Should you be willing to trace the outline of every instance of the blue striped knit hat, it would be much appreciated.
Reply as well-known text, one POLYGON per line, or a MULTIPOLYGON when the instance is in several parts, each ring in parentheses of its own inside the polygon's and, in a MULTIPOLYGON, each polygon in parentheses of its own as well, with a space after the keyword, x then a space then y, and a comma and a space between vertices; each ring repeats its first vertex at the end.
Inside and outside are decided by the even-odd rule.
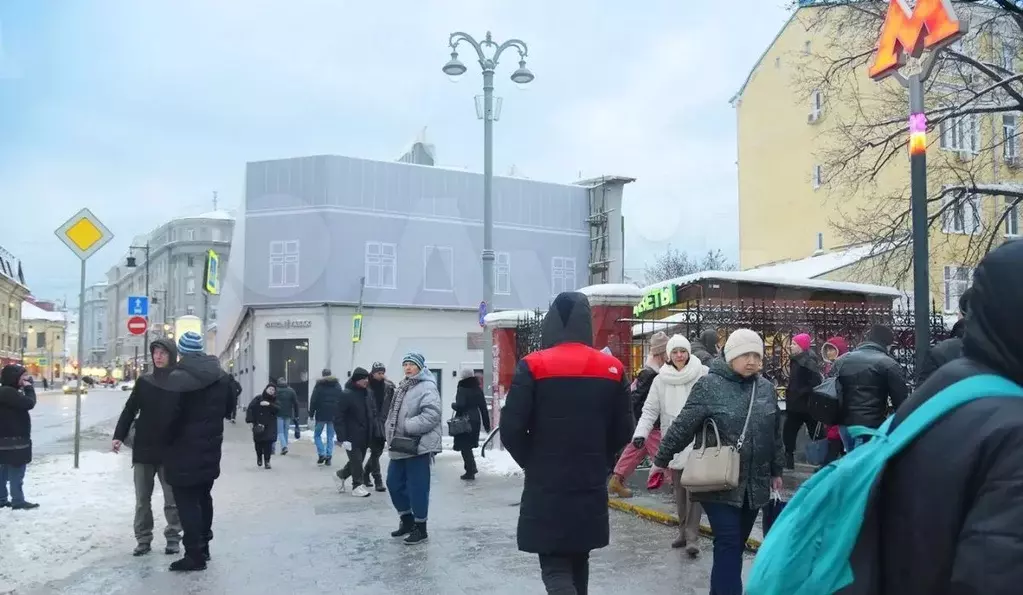
POLYGON ((178 351, 182 354, 198 354, 204 352, 204 342, 202 336, 193 331, 187 331, 181 335, 178 341, 178 351))
POLYGON ((422 354, 415 352, 409 352, 403 357, 402 364, 408 363, 412 363, 418 367, 421 370, 425 369, 426 365, 425 362, 425 358, 422 354))

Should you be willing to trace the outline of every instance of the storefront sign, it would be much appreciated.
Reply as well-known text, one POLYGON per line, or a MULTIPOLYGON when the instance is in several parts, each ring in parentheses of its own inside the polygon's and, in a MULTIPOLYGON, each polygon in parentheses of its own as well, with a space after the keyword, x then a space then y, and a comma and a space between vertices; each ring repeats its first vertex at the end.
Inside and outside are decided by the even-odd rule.
POLYGON ((650 311, 677 304, 677 295, 676 286, 672 284, 649 292, 645 295, 638 305, 635 306, 633 312, 635 316, 639 316, 644 313, 650 311))
POLYGON ((466 335, 466 350, 483 350, 485 345, 484 336, 484 332, 468 332, 466 335))
POLYGON ((265 324, 265 328, 270 329, 288 329, 309 328, 313 325, 311 320, 285 320, 283 321, 267 321, 265 324))

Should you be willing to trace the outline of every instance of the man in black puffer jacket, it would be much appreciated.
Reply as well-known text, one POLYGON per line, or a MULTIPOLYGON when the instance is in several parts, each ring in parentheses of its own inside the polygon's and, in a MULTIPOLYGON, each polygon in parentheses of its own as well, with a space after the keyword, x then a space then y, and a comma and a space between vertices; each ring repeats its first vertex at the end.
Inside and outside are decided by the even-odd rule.
POLYGON ((966 317, 969 307, 969 301, 972 288, 968 288, 961 296, 959 302, 959 319, 952 328, 951 337, 933 346, 928 352, 920 369, 918 384, 922 384, 939 368, 949 362, 962 356, 963 352, 963 343, 962 339, 965 334, 966 317))
POLYGON ((230 417, 233 397, 230 376, 222 370, 216 357, 203 353, 203 339, 198 333, 190 331, 182 334, 177 344, 182 357, 173 371, 164 379, 154 377, 153 382, 157 387, 180 394, 179 403, 168 428, 168 444, 164 457, 164 470, 167 481, 172 487, 184 533, 183 540, 185 553, 183 558, 171 564, 171 571, 204 570, 209 559, 209 543, 212 539, 213 504, 212 491, 215 480, 219 477, 224 429, 224 421, 230 417))
POLYGON ((877 429, 888 416, 890 410, 898 408, 908 396, 909 392, 901 367, 889 354, 888 350, 895 341, 893 330, 888 327, 875 324, 870 330, 866 341, 834 362, 828 376, 838 377, 842 398, 840 430, 846 451, 851 450, 864 439, 853 440, 843 428, 850 426, 864 426, 877 429))
POLYGON ((172 490, 166 479, 162 463, 168 438, 167 433, 173 415, 177 410, 180 394, 156 387, 154 378, 167 379, 179 356, 173 340, 157 339, 150 344, 151 358, 155 368, 152 372, 138 378, 120 416, 113 435, 112 450, 118 453, 134 424, 135 429, 133 441, 127 445, 131 448, 136 502, 134 522, 134 530, 137 543, 133 555, 141 556, 151 552, 154 523, 151 503, 156 481, 159 478, 164 500, 164 512, 167 524, 164 534, 166 541, 165 554, 172 555, 180 552, 181 526, 172 490))
POLYGON ((345 450, 348 456, 348 463, 335 474, 341 482, 339 491, 344 491, 347 478, 352 477, 352 495, 358 497, 366 497, 371 494, 364 486, 363 463, 366 451, 377 429, 378 414, 375 401, 367 389, 370 373, 363 368, 357 366, 346 384, 338 408, 334 423, 337 444, 345 450))
MULTIPOLYGON (((1006 398, 994 394, 950 410, 889 461, 879 482, 851 561, 857 581, 852 587, 839 593, 889 595, 996 595, 1020 593, 1023 577, 1023 398, 1006 398)), ((1023 386, 1023 254, 1023 240, 1006 243, 987 255, 975 270, 962 357, 944 366, 923 383, 896 413, 892 429, 950 385, 979 374, 996 374, 1023 386)))
POLYGON ((24 367, 14 364, 9 364, 0 371, 0 508, 10 507, 16 510, 26 510, 38 508, 38 504, 32 503, 25 500, 22 488, 27 466, 32 461, 31 418, 29 412, 35 407, 37 400, 31 379, 24 367), (7 501, 9 485, 11 501, 7 501))

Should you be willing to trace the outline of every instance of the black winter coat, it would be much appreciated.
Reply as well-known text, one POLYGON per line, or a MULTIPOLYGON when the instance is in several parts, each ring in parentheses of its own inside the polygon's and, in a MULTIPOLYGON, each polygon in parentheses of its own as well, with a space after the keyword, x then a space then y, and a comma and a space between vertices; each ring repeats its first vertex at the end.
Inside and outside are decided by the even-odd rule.
POLYGON ((276 400, 279 407, 279 416, 291 419, 293 423, 296 423, 300 416, 300 412, 297 393, 289 386, 277 386, 276 400))
POLYGON ((591 347, 593 338, 591 312, 587 298, 579 292, 565 292, 556 297, 542 324, 542 350, 531 353, 519 362, 501 416, 501 434, 503 443, 514 459, 526 471, 516 536, 520 551, 545 554, 582 553, 607 546, 609 542, 609 520, 606 482, 617 452, 631 440, 634 424, 625 371, 620 361, 591 347))
MULTIPOLYGON (((648 366, 644 367, 637 376, 635 384, 635 388, 631 393, 630 398, 632 405, 632 410, 635 423, 638 421, 642 415, 642 410, 651 388, 652 384, 658 373, 658 371, 648 366)), ((660 419, 655 420, 654 429, 660 428, 660 419)))
POLYGON ((828 376, 837 376, 842 394, 842 411, 840 424, 844 426, 860 425, 872 428, 878 428, 888 416, 890 399, 892 409, 896 409, 908 398, 909 391, 901 368, 882 346, 870 342, 865 342, 853 350, 838 358, 834 363, 828 376))
POLYGON ((35 406, 37 401, 34 387, 27 386, 20 389, 14 387, 24 371, 20 366, 8 366, 4 368, 5 374, 0 379, 0 451, 0 464, 21 466, 30 463, 32 459, 31 418, 29 413, 35 406))
POLYGON ((344 390, 336 377, 331 376, 317 380, 310 399, 309 410, 309 417, 317 422, 335 422, 344 390))
POLYGON ((479 433, 482 426, 489 434, 491 427, 485 396, 476 377, 469 377, 458 382, 455 401, 451 407, 457 415, 468 416, 472 430, 468 433, 455 436, 453 440, 455 451, 479 448, 479 433))
POLYGON ((804 352, 790 358, 790 367, 789 378, 785 396, 786 412, 799 413, 807 413, 809 398, 813 391, 822 381, 822 375, 820 371, 820 364, 812 352, 804 352))
POLYGON ((367 389, 359 387, 350 380, 346 384, 337 408, 337 414, 334 420, 336 442, 340 444, 346 441, 351 443, 354 450, 366 450, 372 437, 383 437, 376 435, 378 414, 375 401, 367 389))
POLYGON ((719 337, 716 330, 706 330, 701 333, 699 339, 691 342, 692 352, 704 365, 709 365, 710 361, 718 354, 718 349, 717 345, 719 337))
POLYGON ((275 398, 264 393, 254 398, 247 407, 246 411, 245 422, 252 424, 253 442, 272 442, 278 439, 277 420, 280 408, 275 398), (265 400, 269 405, 261 405, 265 400))
POLYGON ((963 356, 963 343, 962 338, 965 333, 965 320, 959 320, 953 327, 950 338, 940 342, 932 347, 927 353, 918 376, 918 385, 922 384, 938 369, 949 362, 963 356))
POLYGON ((188 487, 211 482, 219 477, 224 429, 224 421, 232 415, 231 404, 233 399, 230 378, 220 367, 219 362, 215 356, 190 354, 182 357, 177 366, 164 380, 154 377, 154 382, 162 388, 180 393, 180 400, 168 431, 168 445, 164 455, 164 468, 167 482, 174 487, 188 487))
MULTIPOLYGON (((958 407, 933 424, 887 464, 870 507, 852 560, 857 582, 842 595, 976 595, 1020 593, 1023 580, 1023 399, 990 397, 958 407)), ((950 384, 980 373, 995 373, 1023 385, 1023 280, 1019 263, 1023 261, 1023 242, 1007 243, 988 255, 976 269, 963 345, 964 357, 942 367, 923 383, 896 413, 893 428, 950 384)))
POLYGON ((396 387, 392 382, 386 379, 378 382, 371 378, 369 385, 369 389, 374 401, 378 414, 376 419, 375 440, 383 441, 385 434, 385 425, 387 414, 390 409, 390 405, 396 387))
POLYGON ((116 425, 113 438, 124 443, 134 423, 135 435, 131 446, 133 464, 162 465, 164 453, 168 440, 168 432, 170 424, 179 405, 180 394, 162 389, 153 383, 153 374, 148 374, 139 378, 132 390, 116 425))

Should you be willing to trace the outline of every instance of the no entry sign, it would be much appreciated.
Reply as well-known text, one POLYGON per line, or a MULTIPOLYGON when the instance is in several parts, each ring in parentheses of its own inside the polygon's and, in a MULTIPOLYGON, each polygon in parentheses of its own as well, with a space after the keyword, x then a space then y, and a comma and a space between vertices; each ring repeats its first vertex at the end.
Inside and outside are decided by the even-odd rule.
POLYGON ((133 316, 127 320, 127 330, 133 335, 142 335, 147 331, 148 323, 146 318, 139 316, 133 316))

